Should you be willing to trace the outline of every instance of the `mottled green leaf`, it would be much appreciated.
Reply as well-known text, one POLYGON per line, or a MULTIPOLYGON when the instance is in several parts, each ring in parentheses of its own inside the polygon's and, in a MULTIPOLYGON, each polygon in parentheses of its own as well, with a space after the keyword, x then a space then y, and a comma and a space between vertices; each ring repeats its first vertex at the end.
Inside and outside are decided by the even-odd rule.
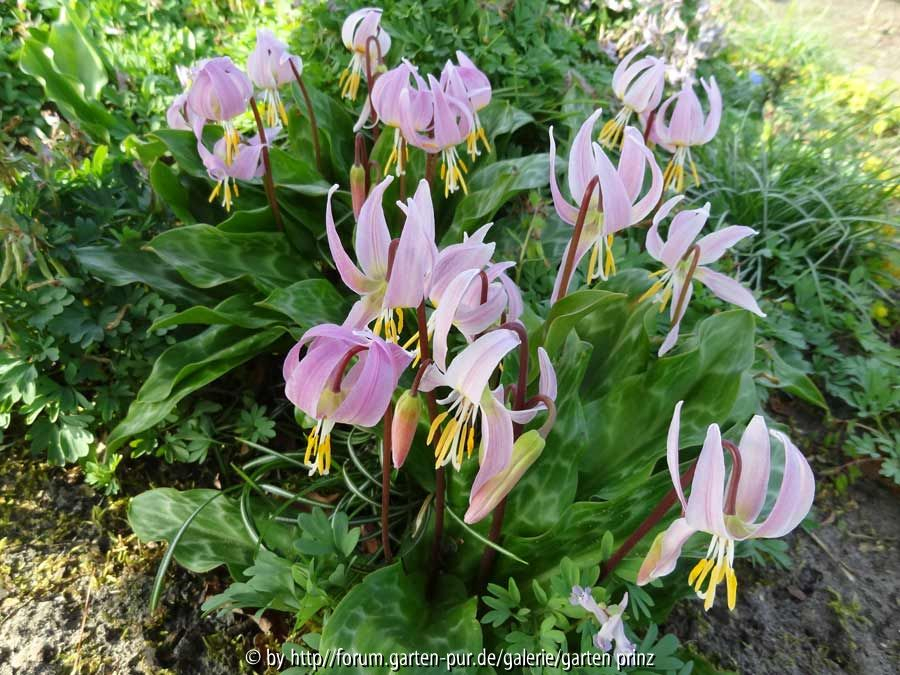
POLYGON ((263 301, 259 305, 281 313, 289 317, 298 326, 306 330, 319 323, 342 323, 350 306, 348 300, 339 294, 332 284, 324 279, 310 279, 295 283, 284 288, 277 288, 263 301))
MULTIPOLYGON (((452 576, 442 576, 438 585, 436 597, 430 601, 426 600, 424 591, 425 575, 419 572, 407 574, 398 562, 370 574, 344 597, 324 626, 320 646, 321 651, 338 648, 351 652, 388 654, 417 652, 452 653, 478 653, 482 647, 481 628, 476 617, 477 599, 467 593, 462 583, 452 576)), ((358 673, 368 675, 391 672, 386 665, 384 668, 362 667, 327 669, 333 673, 358 673)), ((432 673, 435 669, 427 667, 403 668, 403 673, 432 673)), ((453 672, 476 672, 460 668, 453 672)))
POLYGON ((258 296, 246 293, 231 296, 213 308, 205 306, 195 306, 159 319, 150 327, 149 331, 154 331, 185 324, 215 325, 219 324, 237 326, 244 328, 261 328, 281 322, 281 317, 276 313, 267 310, 257 304, 258 296))

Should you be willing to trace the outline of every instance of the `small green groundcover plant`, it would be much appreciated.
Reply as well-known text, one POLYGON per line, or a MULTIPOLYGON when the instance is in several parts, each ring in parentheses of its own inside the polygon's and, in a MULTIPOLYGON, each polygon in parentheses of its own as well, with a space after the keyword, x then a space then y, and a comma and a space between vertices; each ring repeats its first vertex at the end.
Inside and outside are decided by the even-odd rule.
POLYGON ((280 352, 272 369, 302 431, 302 446, 268 447, 272 429, 258 408, 249 407, 241 426, 255 457, 231 466, 242 482, 222 490, 151 489, 132 500, 129 519, 140 539, 169 541, 151 599, 155 607, 171 560, 199 573, 225 564, 235 582, 205 603, 207 612, 245 608, 290 612, 294 617, 292 650, 461 654, 492 650, 655 655, 654 672, 691 671, 672 637, 659 638, 655 626, 682 597, 698 594, 707 610, 718 599, 732 609, 739 600, 734 558, 780 551, 775 541, 799 525, 811 508, 815 486, 809 465, 795 443, 760 417, 753 375, 757 302, 739 280, 717 269, 733 248, 756 233, 745 225, 714 228, 710 204, 691 204, 681 192, 702 177, 694 151, 716 137, 724 105, 715 77, 666 92, 665 63, 642 45, 627 53, 612 74, 613 113, 600 111, 587 95, 568 99, 561 132, 551 127, 544 151, 524 155, 512 138, 531 127, 532 116, 495 97, 490 79, 463 51, 450 54, 440 71, 427 72, 395 52, 380 9, 364 8, 348 15, 340 31, 348 62, 337 87, 357 115, 306 80, 303 62, 273 33, 262 29, 245 63, 218 55, 181 69, 184 88, 167 111, 168 127, 132 143, 157 193, 184 223, 128 253, 132 275, 143 274, 160 260, 209 299, 155 322, 154 329, 191 324, 206 328, 162 352, 125 416, 105 440, 112 451, 162 422, 184 397, 256 355, 280 352), (497 242, 519 217, 511 200, 549 184, 561 246, 556 274, 522 280, 515 261, 497 259, 497 242), (737 306, 705 316, 697 307, 724 304, 737 306), (566 162, 558 157, 556 137, 566 137, 566 162))

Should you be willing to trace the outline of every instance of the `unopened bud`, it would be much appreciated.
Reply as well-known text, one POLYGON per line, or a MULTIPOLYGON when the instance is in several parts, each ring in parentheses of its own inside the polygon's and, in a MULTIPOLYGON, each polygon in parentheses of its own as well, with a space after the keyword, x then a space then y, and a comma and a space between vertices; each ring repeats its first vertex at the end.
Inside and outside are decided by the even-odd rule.
POLYGON ((488 515, 509 493, 532 464, 540 457, 545 445, 545 440, 537 430, 530 430, 522 435, 515 443, 511 458, 506 468, 485 482, 475 494, 471 495, 469 507, 464 517, 464 521, 468 524, 476 523, 488 515))
POLYGON ((409 452, 418 424, 420 416, 420 405, 418 397, 407 390, 400 397, 395 406, 391 429, 391 449, 394 468, 401 468, 409 452))
POLYGON ((354 217, 358 220, 361 209, 366 198, 366 172, 364 167, 359 164, 353 164, 350 170, 350 187, 354 217))

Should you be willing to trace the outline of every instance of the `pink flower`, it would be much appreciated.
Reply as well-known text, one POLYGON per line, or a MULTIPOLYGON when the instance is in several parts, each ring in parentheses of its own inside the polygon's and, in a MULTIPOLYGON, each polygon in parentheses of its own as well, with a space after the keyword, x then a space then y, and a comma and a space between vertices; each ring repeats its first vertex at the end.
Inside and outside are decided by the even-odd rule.
POLYGON ((352 53, 350 62, 341 75, 342 97, 355 101, 358 91, 360 82, 366 73, 367 54, 373 72, 379 64, 379 57, 390 51, 391 37, 380 25, 382 10, 378 8, 363 8, 350 14, 343 23, 341 34, 344 45, 352 53), (372 44, 368 41, 373 38, 372 44))
MULTIPOLYGON (((421 132, 428 128, 432 121, 433 98, 426 82, 421 78, 413 65, 404 60, 400 65, 379 76, 374 85, 371 94, 372 105, 380 121, 386 125, 394 128, 394 142, 392 151, 385 165, 384 175, 388 174, 392 165, 396 164, 396 176, 404 175, 408 155, 408 150, 401 129, 406 114, 416 132, 421 132), (401 110, 401 105, 410 106, 408 111, 401 110), (405 97, 401 97, 401 93, 404 89, 408 92, 405 97)), ((368 118, 368 111, 363 111, 367 113, 361 119, 368 118)))
MULTIPOLYGON (((479 455, 480 468, 470 491, 470 504, 489 480, 506 469, 513 455, 513 422, 525 423, 546 407, 542 403, 521 411, 509 411, 503 401, 503 386, 491 391, 489 384, 492 374, 507 354, 519 345, 519 338, 515 331, 505 329, 498 329, 487 332, 461 351, 444 372, 433 363, 427 367, 420 384, 420 390, 427 392, 439 387, 451 389, 450 393, 437 403, 450 407, 434 419, 429 432, 428 443, 435 442, 435 466, 440 467, 451 463, 458 471, 465 456, 470 458, 477 446, 476 423, 480 426, 481 444, 479 455)), ((549 382, 543 386, 549 391, 549 382)), ((555 373, 552 384, 555 389, 555 373)))
MULTIPOLYGON (((263 146, 258 135, 245 142, 239 140, 234 150, 229 164, 227 154, 228 148, 226 138, 219 139, 215 144, 211 153, 199 139, 197 143, 197 149, 209 176, 217 182, 209 197, 210 203, 223 191, 223 206, 230 212, 232 201, 232 192, 235 197, 239 194, 237 180, 247 181, 262 175, 265 170, 260 160, 263 146)), ((268 129, 267 139, 270 143, 278 133, 278 129, 268 129)))
POLYGON ((374 333, 379 336, 384 331, 386 339, 396 343, 403 328, 403 308, 418 307, 425 295, 425 278, 429 274, 435 256, 433 207, 427 182, 421 181, 414 195, 403 206, 407 217, 391 262, 391 240, 382 205, 383 194, 394 178, 389 176, 372 189, 361 208, 357 225, 354 246, 359 268, 350 258, 343 247, 333 219, 331 199, 338 186, 333 186, 329 192, 326 210, 326 231, 331 254, 341 278, 350 289, 361 296, 348 315, 345 325, 361 330, 375 320, 374 333), (399 273, 389 275, 389 262, 399 273))
POLYGON ((666 100, 658 110, 653 126, 653 137, 668 151, 674 153, 665 172, 665 188, 672 184, 679 193, 684 190, 684 165, 689 162, 696 185, 700 184, 699 175, 691 155, 691 147, 706 144, 715 136, 720 123, 722 111, 722 101, 720 91, 713 76, 708 83, 701 78, 701 84, 706 92, 709 103, 709 113, 704 117, 700 102, 690 83, 686 82, 680 92, 666 100), (673 101, 675 105, 670 120, 666 122, 666 116, 673 101))
POLYGON ((736 601, 737 582, 733 567, 735 541, 757 538, 780 538, 796 528, 810 510, 815 492, 815 481, 811 468, 800 450, 781 432, 768 430, 762 416, 754 416, 741 438, 738 450, 739 462, 734 462, 727 480, 722 441, 718 424, 710 425, 701 453, 697 461, 689 499, 685 500, 679 474, 679 443, 680 413, 683 401, 676 405, 668 436, 667 455, 669 470, 683 510, 683 516, 673 522, 666 531, 657 536, 639 571, 637 581, 640 586, 668 574, 674 569, 684 544, 695 531, 712 535, 706 557, 693 568, 688 578, 707 610, 712 606, 718 584, 726 580, 728 609, 733 609, 736 601), (766 499, 770 474, 771 455, 770 436, 779 441, 784 447, 784 471, 779 493, 768 515, 759 523, 759 517, 766 499), (708 576, 709 582, 706 591, 699 590, 708 576))
POLYGON ((316 420, 316 425, 309 435, 304 463, 310 466, 310 473, 328 474, 331 463, 331 431, 336 423, 370 427, 376 425, 384 414, 402 373, 411 361, 410 355, 396 345, 385 342, 367 330, 357 331, 347 327, 325 324, 308 330, 286 356, 283 369, 286 397, 298 408, 316 420), (309 344, 305 357, 299 358, 301 349, 309 344))
POLYGON ((661 357, 675 345, 679 334, 679 327, 693 292, 693 280, 701 281, 717 297, 748 310, 761 317, 765 316, 750 292, 737 281, 705 266, 718 260, 731 248, 743 239, 756 233, 752 228, 741 226, 729 226, 705 236, 693 243, 709 217, 709 203, 701 209, 683 211, 674 216, 669 227, 668 240, 664 243, 659 233, 659 225, 684 197, 677 196, 664 203, 655 215, 646 238, 646 250, 655 259, 663 263, 664 268, 652 275, 659 278, 638 301, 651 297, 661 305, 660 312, 672 300, 670 315, 671 327, 659 351, 661 357))
POLYGON ((448 60, 441 74, 440 85, 446 92, 459 100, 468 101, 473 115, 474 125, 466 139, 468 153, 472 161, 481 153, 478 149, 479 138, 487 151, 491 151, 484 129, 478 116, 478 112, 490 103, 492 95, 492 88, 489 80, 462 51, 456 51, 458 66, 448 60))
POLYGON ((297 56, 289 53, 287 46, 275 37, 271 31, 264 29, 258 29, 255 49, 248 55, 247 68, 250 79, 255 86, 263 91, 262 106, 267 126, 275 126, 279 117, 285 127, 289 122, 278 89, 294 79, 292 62, 298 73, 302 75, 303 61, 297 56))
MULTIPOLYGON (((556 212, 564 222, 574 226, 588 185, 595 176, 599 178, 598 188, 593 192, 585 219, 583 230, 576 247, 575 267, 593 246, 587 277, 588 284, 593 280, 595 269, 603 280, 616 270, 612 252, 612 237, 616 233, 643 220, 655 207, 662 193, 662 175, 652 153, 644 144, 640 133, 630 127, 625 132, 622 153, 616 168, 598 144, 591 141, 594 125, 602 111, 598 109, 583 123, 572 144, 568 162, 568 177, 569 189, 575 204, 567 202, 559 188, 556 176, 556 149, 552 126, 550 130, 550 186, 556 212), (647 169, 651 173, 651 184, 645 194, 641 194, 647 169)), ((564 262, 568 254, 568 246, 557 277, 552 299, 554 303, 559 296, 564 262)))
POLYGON ((665 63, 662 59, 646 56, 632 63, 633 58, 646 48, 646 44, 637 47, 624 57, 615 69, 612 81, 613 91, 622 103, 622 108, 616 116, 605 124, 600 135, 600 141, 609 147, 614 147, 622 141, 622 134, 629 122, 632 114, 639 114, 655 109, 660 103, 665 83, 665 63))
POLYGON ((433 116, 432 133, 429 137, 421 134, 417 127, 418 120, 414 119, 413 93, 409 88, 405 88, 400 92, 401 128, 407 142, 431 154, 440 153, 442 158, 441 177, 444 182, 444 198, 461 188, 467 195, 468 191, 464 176, 468 171, 466 164, 458 155, 456 146, 463 142, 475 128, 473 113, 467 100, 462 100, 444 91, 437 80, 430 74, 428 78, 433 106, 433 116))
POLYGON ((591 589, 586 587, 574 586, 570 597, 570 604, 581 607, 592 614, 600 624, 600 630, 594 637, 594 643, 596 647, 605 653, 610 651, 615 641, 615 655, 632 654, 636 647, 627 637, 624 631, 623 615, 628 603, 628 594, 624 593, 621 601, 616 605, 599 605, 593 597, 591 589))
POLYGON ((194 70, 192 83, 187 99, 187 103, 194 132, 198 139, 202 136, 203 127, 208 120, 221 123, 225 130, 225 162, 231 164, 240 138, 231 120, 246 111, 253 90, 249 78, 227 57, 216 57, 203 62, 194 70))

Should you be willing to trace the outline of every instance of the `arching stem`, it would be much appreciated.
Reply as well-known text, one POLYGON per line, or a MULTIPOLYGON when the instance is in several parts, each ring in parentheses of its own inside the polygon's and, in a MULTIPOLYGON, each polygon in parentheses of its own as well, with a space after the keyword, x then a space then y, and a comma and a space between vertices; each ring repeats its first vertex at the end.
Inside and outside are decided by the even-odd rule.
POLYGON ((275 189, 268 148, 268 142, 266 136, 265 129, 254 97, 250 97, 250 103, 258 131, 264 170, 264 174, 263 178, 266 195, 277 227, 279 231, 283 231, 284 227, 276 197, 275 189))
POLYGON ((573 273, 577 247, 581 238, 587 213, 589 209, 591 198, 595 189, 599 183, 599 176, 594 176, 590 181, 586 187, 580 207, 572 237, 564 264, 560 285, 559 293, 556 302, 558 302, 566 296, 571 278, 573 273))
MULTIPOLYGON (((648 516, 622 544, 602 566, 601 580, 610 575, 621 561, 647 533, 653 529, 678 500, 678 494, 673 486, 648 516)), ((692 479, 696 466, 696 461, 682 474, 680 479, 683 488, 687 487, 692 479)))
POLYGON ((323 170, 319 140, 317 121, 312 102, 307 89, 301 75, 291 58, 289 62, 296 81, 299 87, 306 106, 309 118, 312 139, 317 168, 321 174, 323 170))

